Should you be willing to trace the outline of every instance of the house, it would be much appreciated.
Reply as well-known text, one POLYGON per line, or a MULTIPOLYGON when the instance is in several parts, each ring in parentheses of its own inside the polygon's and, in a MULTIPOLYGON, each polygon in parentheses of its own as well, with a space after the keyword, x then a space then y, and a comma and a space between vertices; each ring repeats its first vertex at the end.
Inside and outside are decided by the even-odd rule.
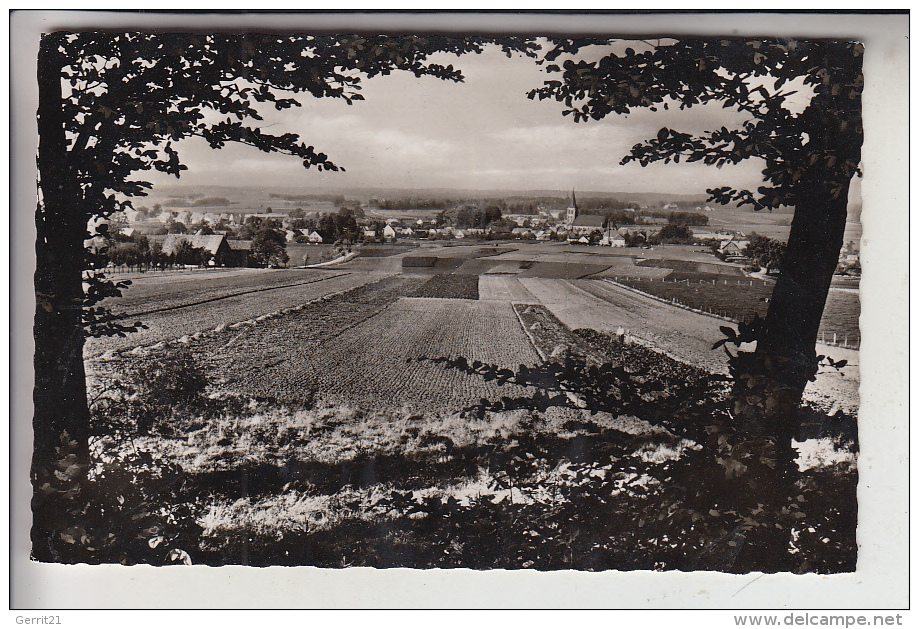
POLYGON ((287 242, 293 242, 299 233, 298 231, 286 229, 284 231, 287 242))
POLYGON ((414 235, 414 231, 410 227, 406 227, 399 230, 399 234, 403 236, 412 236, 414 235))
POLYGON ((609 242, 610 246, 615 247, 626 247, 626 240, 621 234, 613 235, 609 242))
MULTIPOLYGON (((163 255, 174 256, 178 251, 184 242, 196 249, 202 249, 212 255, 209 264, 213 266, 236 266, 235 259, 225 235, 202 235, 168 234, 164 240, 162 246, 163 255)), ((194 263, 190 261, 185 263, 194 263)))
POLYGON ((578 243, 585 244, 589 244, 589 239, 585 236, 581 236, 577 241, 578 243))
POLYGON ((383 229, 383 237, 387 240, 395 240, 397 236, 397 232, 396 231, 391 224, 387 224, 383 229))
POLYGON ((536 239, 539 241, 547 241, 551 239, 551 233, 546 230, 541 230, 536 233, 536 239))
POLYGON ((230 251, 229 261, 226 266, 241 267, 245 267, 250 266, 251 241, 245 240, 226 240, 230 251))
POLYGON ((723 241, 719 249, 720 253, 726 256, 743 256, 746 248, 749 242, 744 240, 732 240, 723 241))
POLYGON ((453 234, 455 238, 460 239, 465 237, 465 233, 461 230, 455 230, 453 234))
POLYGON ((310 243, 318 244, 323 242, 323 238, 319 233, 314 230, 307 235, 308 239, 310 243))
POLYGON ((376 240, 376 230, 373 228, 364 228, 363 231, 363 240, 376 240))
POLYGON ((605 229, 606 220, 604 216, 594 215, 585 215, 583 216, 577 216, 572 224, 570 224, 570 231, 579 234, 588 234, 596 230, 601 230, 605 229))

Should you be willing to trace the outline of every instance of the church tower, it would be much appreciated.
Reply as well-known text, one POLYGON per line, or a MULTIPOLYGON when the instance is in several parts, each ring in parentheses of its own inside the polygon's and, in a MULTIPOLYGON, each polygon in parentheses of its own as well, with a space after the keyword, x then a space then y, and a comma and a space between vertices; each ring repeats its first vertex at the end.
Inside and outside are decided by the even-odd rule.
POLYGON ((575 192, 572 188, 571 201, 571 205, 567 209, 566 219, 566 223, 569 227, 573 224, 578 215, 578 209, 576 201, 575 192))

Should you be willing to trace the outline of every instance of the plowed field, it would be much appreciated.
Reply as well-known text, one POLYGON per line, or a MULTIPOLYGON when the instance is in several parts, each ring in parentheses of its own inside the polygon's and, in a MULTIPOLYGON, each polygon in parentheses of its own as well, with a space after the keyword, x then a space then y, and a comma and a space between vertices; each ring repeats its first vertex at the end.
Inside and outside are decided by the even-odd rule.
POLYGON ((458 299, 406 298, 396 299, 397 295, 411 291, 413 279, 391 278, 383 282, 260 324, 234 338, 223 336, 198 345, 195 350, 230 390, 298 401, 314 392, 353 403, 378 407, 396 404, 451 412, 485 398, 495 401, 504 395, 519 395, 524 391, 517 386, 499 386, 419 358, 463 357, 510 367, 539 361, 509 304, 458 299))

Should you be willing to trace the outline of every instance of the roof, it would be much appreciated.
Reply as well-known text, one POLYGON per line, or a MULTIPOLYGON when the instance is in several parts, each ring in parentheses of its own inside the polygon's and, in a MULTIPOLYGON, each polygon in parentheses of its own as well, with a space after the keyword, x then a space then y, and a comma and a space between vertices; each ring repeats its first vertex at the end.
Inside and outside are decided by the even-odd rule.
POLYGON ((188 242, 194 248, 204 249, 212 254, 216 254, 222 243, 226 237, 222 235, 197 235, 175 234, 169 234, 163 242, 162 249, 163 253, 167 255, 173 255, 182 242, 188 242))
POLYGON ((576 218, 572 224, 575 227, 592 227, 601 228, 604 226, 605 218, 599 215, 581 215, 576 218))
POLYGON ((228 246, 233 250, 251 250, 251 240, 227 240, 228 246))
POLYGON ((732 246, 738 250, 743 250, 749 245, 748 241, 741 240, 737 241, 731 240, 723 242, 719 249, 723 251, 732 246))

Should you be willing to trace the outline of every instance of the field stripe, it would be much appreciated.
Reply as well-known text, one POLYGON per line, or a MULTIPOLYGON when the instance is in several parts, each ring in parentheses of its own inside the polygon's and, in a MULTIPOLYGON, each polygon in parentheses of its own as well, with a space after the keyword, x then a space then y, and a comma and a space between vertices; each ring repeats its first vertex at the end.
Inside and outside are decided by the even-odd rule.
POLYGON ((214 302, 240 296, 262 292, 302 286, 329 280, 343 276, 350 275, 350 273, 339 273, 334 275, 330 275, 305 281, 267 287, 259 287, 209 298, 192 301, 176 305, 134 312, 119 313, 113 318, 117 320, 132 317, 143 316, 151 314, 170 311, 214 302))

